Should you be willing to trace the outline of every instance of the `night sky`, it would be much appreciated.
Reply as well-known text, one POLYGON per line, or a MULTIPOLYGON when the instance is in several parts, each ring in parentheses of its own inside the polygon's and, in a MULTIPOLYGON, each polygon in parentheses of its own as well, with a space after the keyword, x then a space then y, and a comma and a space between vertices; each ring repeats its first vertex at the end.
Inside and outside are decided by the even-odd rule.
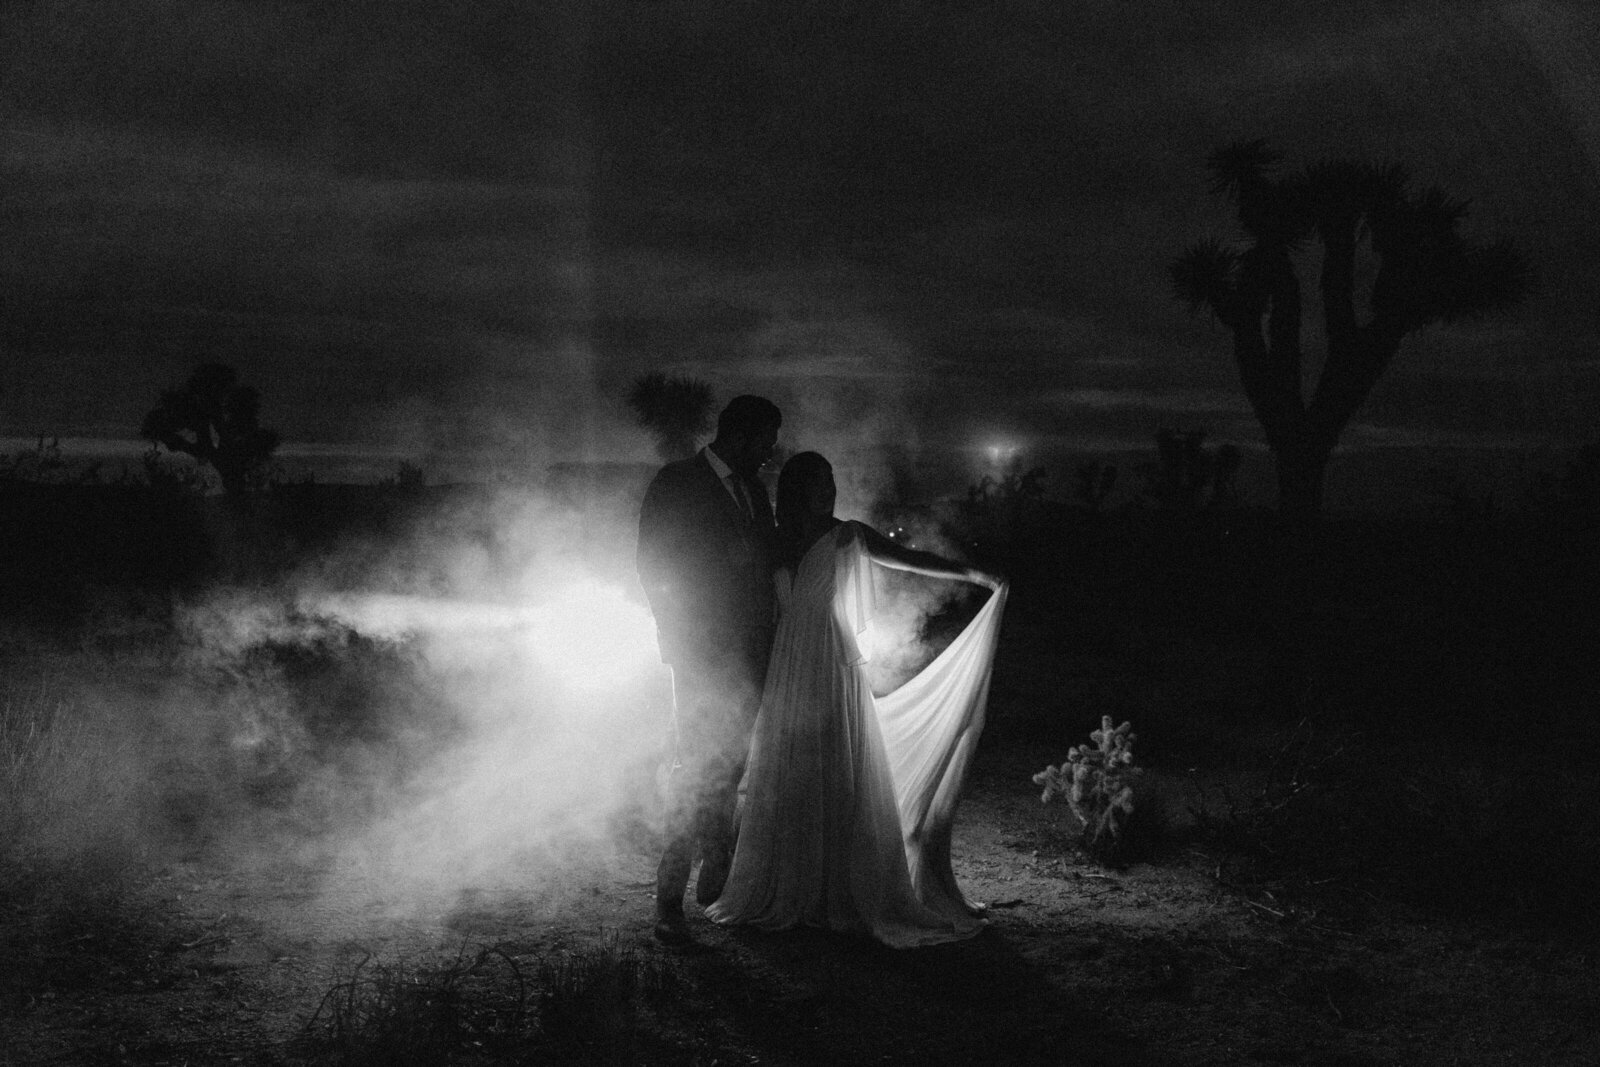
POLYGON ((204 359, 229 362, 262 391, 264 419, 295 449, 373 449, 443 468, 461 456, 513 468, 569 458, 649 459, 650 439, 630 425, 620 395, 646 369, 693 374, 727 395, 761 391, 786 407, 788 444, 1137 448, 1164 425, 1249 444, 1260 438, 1235 384, 1226 332, 1171 297, 1165 267, 1194 238, 1230 232, 1226 207, 1208 192, 1205 155, 1230 139, 1267 136, 1292 164, 1340 154, 1395 160, 1473 203, 1469 232, 1512 234, 1537 268, 1541 293, 1515 315, 1417 334, 1345 439, 1348 446, 1475 444, 1525 449, 1600 438, 1600 17, 1582 0, 1496 3, 1419 0, 948 0, 253 3, 67 1, 5 4, 0 26, 4 166, 0 437, 131 438, 155 397, 204 359))

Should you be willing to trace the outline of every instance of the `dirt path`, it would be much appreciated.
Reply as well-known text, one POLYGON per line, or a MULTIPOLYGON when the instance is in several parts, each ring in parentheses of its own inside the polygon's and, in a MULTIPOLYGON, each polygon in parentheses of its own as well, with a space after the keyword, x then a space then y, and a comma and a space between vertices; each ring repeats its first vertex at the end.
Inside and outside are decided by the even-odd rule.
MULTIPOLYGON (((819 933, 764 935, 694 923, 703 951, 663 953, 649 938, 651 858, 644 849, 527 857, 513 878, 419 904, 388 892, 381 876, 340 874, 323 864, 180 862, 161 871, 148 890, 182 922, 143 952, 149 963, 74 992, 42 993, 0 1025, 0 1064, 178 1064, 307 1062, 320 1056, 300 1039, 326 992, 355 975, 447 967, 492 946, 502 975, 609 946, 653 966, 671 990, 647 1044, 598 1045, 572 1062, 622 1062, 808 1064, 813 1063, 1288 1064, 1319 1065, 1600 1064, 1594 959, 1553 945, 1459 928, 1376 904, 1334 917, 1225 889, 1197 850, 1111 873, 1049 847, 1054 810, 1042 810, 1026 777, 1027 753, 988 752, 981 757, 957 825, 957 873, 970 895, 992 903, 992 930, 968 943, 902 953, 819 933)), ((469 1043, 458 1060, 475 1063, 469 1043)))

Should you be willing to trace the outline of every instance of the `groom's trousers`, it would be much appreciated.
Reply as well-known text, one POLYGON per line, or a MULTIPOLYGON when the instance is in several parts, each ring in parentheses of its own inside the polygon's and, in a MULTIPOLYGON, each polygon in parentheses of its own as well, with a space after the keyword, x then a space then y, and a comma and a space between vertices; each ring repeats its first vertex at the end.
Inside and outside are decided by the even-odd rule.
POLYGON ((657 913, 664 915, 679 910, 695 858, 703 860, 696 895, 701 904, 709 904, 720 892, 734 848, 739 784, 743 777, 770 646, 770 633, 749 633, 720 650, 720 655, 688 658, 672 664, 673 690, 674 761, 667 792, 664 850, 657 871, 657 913))

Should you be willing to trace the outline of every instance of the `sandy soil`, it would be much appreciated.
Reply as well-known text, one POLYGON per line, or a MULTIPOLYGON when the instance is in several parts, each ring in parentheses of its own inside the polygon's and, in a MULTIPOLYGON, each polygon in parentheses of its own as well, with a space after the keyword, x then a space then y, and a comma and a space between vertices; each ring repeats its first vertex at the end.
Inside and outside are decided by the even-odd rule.
POLYGON ((737 1063, 1299 1064, 1308 1065, 1600 1064, 1596 959, 1573 947, 1464 928, 1367 899, 1293 904, 1219 881, 1217 863, 1198 845, 1175 844, 1152 861, 1108 871, 1070 849, 1063 808, 1041 806, 1029 778, 1038 760, 1022 746, 982 751, 957 824, 956 873, 972 897, 990 903, 993 925, 973 942, 903 953, 813 931, 778 935, 720 929, 692 917, 698 950, 662 950, 650 938, 650 853, 643 837, 633 849, 523 857, 515 878, 444 897, 419 910, 386 894, 382 878, 342 876, 326 863, 248 863, 196 857, 160 869, 144 890, 169 920, 116 947, 69 939, 58 947, 98 971, 23 998, 0 1024, 0 1064, 172 1064, 340 1062, 329 1037, 327 994, 360 975, 436 973, 495 950, 459 987, 463 1036, 451 1062, 502 1062, 508 1046, 472 1037, 475 1000, 571 955, 610 950, 648 967, 666 993, 570 1039, 561 1054, 529 1048, 526 1062, 737 1063))

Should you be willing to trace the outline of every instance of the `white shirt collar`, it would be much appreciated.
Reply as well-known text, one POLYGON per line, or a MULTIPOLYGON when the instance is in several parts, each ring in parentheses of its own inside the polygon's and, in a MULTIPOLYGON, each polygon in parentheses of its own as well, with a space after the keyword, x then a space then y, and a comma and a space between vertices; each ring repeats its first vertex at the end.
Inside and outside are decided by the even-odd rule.
POLYGON ((701 451, 714 471, 721 480, 725 481, 733 475, 733 470, 708 446, 704 446, 701 451))
POLYGON ((753 504, 747 503, 745 490, 735 484, 738 479, 730 467, 707 446, 701 450, 708 462, 741 513, 750 514, 753 504))

